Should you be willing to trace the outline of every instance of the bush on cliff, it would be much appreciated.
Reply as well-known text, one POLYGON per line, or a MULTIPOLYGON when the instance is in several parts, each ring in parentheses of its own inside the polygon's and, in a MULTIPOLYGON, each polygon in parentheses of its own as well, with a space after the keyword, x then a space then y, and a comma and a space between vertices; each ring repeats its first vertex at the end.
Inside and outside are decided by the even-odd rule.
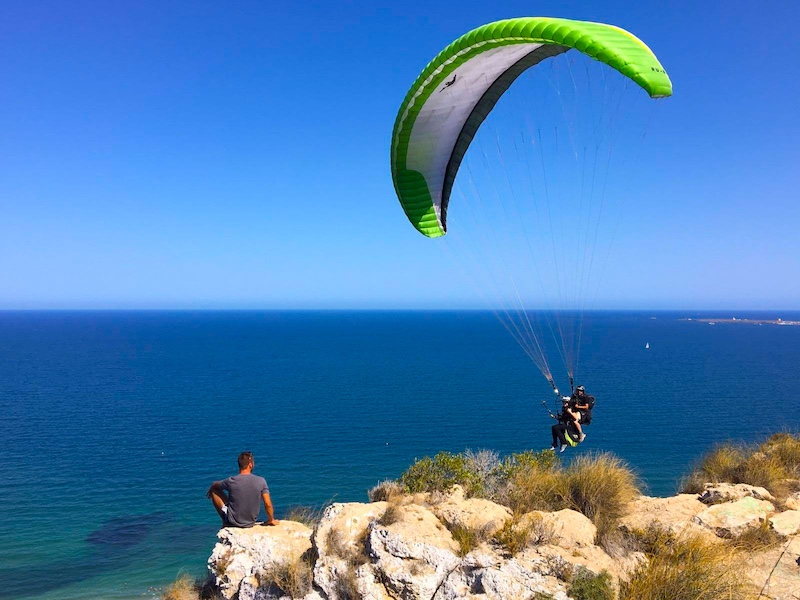
POLYGON ((740 483, 763 487, 779 498, 785 497, 794 488, 792 481, 800 477, 800 437, 787 433, 781 433, 770 436, 763 444, 755 446, 728 443, 718 446, 702 458, 699 464, 683 482, 681 490, 685 493, 699 493, 703 491, 705 483, 740 483))
POLYGON ((573 577, 569 591, 569 595, 576 600, 614 600, 615 596, 613 588, 611 575, 606 570, 602 570, 598 575, 584 568, 579 570, 573 577))
POLYGON ((418 460, 401 475, 399 482, 408 493, 431 492, 448 492, 456 485, 461 485, 469 496, 481 496, 484 488, 481 476, 470 468, 464 454, 454 454, 446 452, 440 452, 432 458, 426 457, 418 460))

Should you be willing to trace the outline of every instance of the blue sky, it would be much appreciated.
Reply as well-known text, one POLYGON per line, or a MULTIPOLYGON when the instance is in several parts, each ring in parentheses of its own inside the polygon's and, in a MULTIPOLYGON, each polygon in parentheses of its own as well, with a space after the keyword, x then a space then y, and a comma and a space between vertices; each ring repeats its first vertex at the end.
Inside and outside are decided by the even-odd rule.
POLYGON ((408 224, 394 195, 387 155, 396 109, 418 73, 434 55, 456 37, 486 22, 516 16, 557 16, 614 23, 645 39, 670 74, 676 94, 661 104, 648 131, 649 159, 642 167, 650 180, 625 230, 618 234, 596 307, 613 308, 800 308, 800 167, 798 93, 799 5, 788 2, 404 2, 55 2, 7 0, 0 7, 0 308, 379 308, 472 306, 475 293, 457 272, 441 267, 434 278, 419 275, 443 254, 408 224))

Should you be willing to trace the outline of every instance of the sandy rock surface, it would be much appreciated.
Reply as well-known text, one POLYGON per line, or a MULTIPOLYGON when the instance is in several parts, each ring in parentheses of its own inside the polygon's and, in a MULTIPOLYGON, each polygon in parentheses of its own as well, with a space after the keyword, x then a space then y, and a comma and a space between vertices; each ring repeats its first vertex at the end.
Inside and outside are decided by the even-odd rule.
POLYGON ((239 597, 243 599, 254 594, 259 584, 257 575, 296 559, 311 549, 311 529, 300 523, 283 520, 276 526, 256 526, 249 528, 222 528, 218 534, 218 540, 208 561, 208 566, 222 595, 228 599, 239 597))
POLYGON ((713 505, 693 517, 694 522, 712 531, 720 538, 732 538, 740 535, 748 529, 757 527, 767 519, 775 510, 774 505, 768 501, 755 499, 749 496, 736 501, 713 505))

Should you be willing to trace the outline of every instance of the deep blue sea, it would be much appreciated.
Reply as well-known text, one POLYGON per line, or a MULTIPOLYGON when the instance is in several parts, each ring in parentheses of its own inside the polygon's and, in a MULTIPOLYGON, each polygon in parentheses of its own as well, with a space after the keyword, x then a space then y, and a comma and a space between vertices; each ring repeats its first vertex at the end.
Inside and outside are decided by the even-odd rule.
MULTIPOLYGON (((291 506, 367 500, 366 490, 382 479, 397 477, 416 458, 442 451, 489 448, 503 454, 549 446, 549 419, 540 402, 553 396, 547 382, 490 312, 118 312, 0 312, 0 486, 6 516, 0 520, 0 599, 150 598, 182 572, 201 575, 215 540, 218 518, 204 495, 210 482, 235 473, 238 452, 254 451, 257 472, 267 478, 279 517, 291 506)), ((585 318, 579 379, 597 399, 594 420, 578 452, 612 451, 638 471, 651 495, 669 495, 700 455, 724 439, 755 443, 774 431, 797 430, 800 419, 800 326, 694 323, 681 317, 800 318, 790 313, 595 312, 585 318)))

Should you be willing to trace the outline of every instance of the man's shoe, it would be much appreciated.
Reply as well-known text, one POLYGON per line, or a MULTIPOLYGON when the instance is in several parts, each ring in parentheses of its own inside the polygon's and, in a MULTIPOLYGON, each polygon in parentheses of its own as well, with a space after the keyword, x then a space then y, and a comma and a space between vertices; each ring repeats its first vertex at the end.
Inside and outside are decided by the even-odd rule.
POLYGON ((562 444, 560 448, 560 453, 562 453, 567 449, 567 445, 566 444, 562 444))

